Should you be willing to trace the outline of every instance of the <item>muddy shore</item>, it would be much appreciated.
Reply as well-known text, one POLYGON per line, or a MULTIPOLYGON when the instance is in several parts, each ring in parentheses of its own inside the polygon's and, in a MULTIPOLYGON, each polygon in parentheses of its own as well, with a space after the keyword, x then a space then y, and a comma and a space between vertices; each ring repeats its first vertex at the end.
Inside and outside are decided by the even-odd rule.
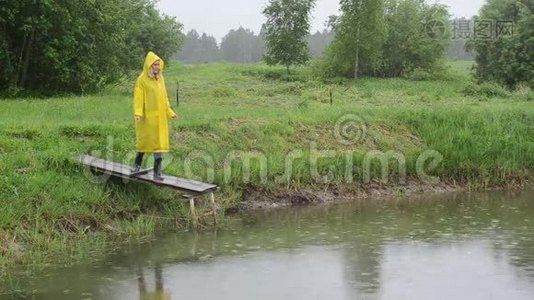
POLYGON ((442 182, 435 184, 430 184, 422 182, 418 180, 408 180, 405 185, 385 184, 378 182, 374 182, 364 185, 353 184, 351 185, 327 185, 312 187, 307 187, 300 189, 279 189, 275 191, 269 191, 260 189, 248 188, 243 192, 243 200, 237 207, 229 209, 230 213, 272 209, 295 206, 312 205, 324 205, 366 200, 373 201, 385 201, 397 199, 406 199, 410 197, 423 197, 472 191, 488 191, 505 190, 516 191, 525 189, 534 188, 534 182, 527 180, 523 180, 519 182, 513 180, 509 181, 506 185, 481 188, 473 188, 462 184, 442 182))

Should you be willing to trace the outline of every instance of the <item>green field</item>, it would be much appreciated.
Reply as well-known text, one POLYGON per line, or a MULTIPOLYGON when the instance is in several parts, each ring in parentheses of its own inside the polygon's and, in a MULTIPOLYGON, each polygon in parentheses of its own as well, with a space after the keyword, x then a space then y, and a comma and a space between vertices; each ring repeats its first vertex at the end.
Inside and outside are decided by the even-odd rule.
MULTIPOLYGON (((373 79, 321 81, 311 78, 309 67, 298 68, 292 75, 286 75, 284 69, 257 65, 216 64, 198 65, 171 63, 165 74, 171 102, 180 116, 178 121, 172 123, 171 136, 172 151, 167 158, 164 173, 180 176, 194 175, 203 181, 211 178, 224 189, 219 197, 223 208, 233 207, 240 201, 243 190, 252 187, 267 191, 314 186, 357 184, 362 187, 370 180, 384 179, 379 160, 368 161, 370 151, 393 152, 405 158, 407 179, 419 180, 416 161, 425 153, 440 154, 441 162, 426 173, 439 177, 441 181, 475 188, 508 187, 526 183, 534 173, 534 110, 533 93, 529 90, 509 92, 490 85, 479 87, 470 82, 469 63, 453 62, 447 76, 440 80, 373 79), (235 155, 242 154, 267 159, 263 169, 258 159, 252 160, 249 181, 243 162, 229 160, 235 155), (295 151, 303 155, 293 163, 291 176, 281 181, 274 180, 284 174, 288 154, 295 151), (353 136, 336 136, 341 120, 356 120, 353 136), (317 175, 310 168, 310 157, 328 150, 328 158, 317 160, 317 175), (347 175, 347 156, 352 158, 352 174, 347 175), (176 107, 177 81, 180 87, 180 106, 176 107), (225 161, 231 161, 229 172, 225 172, 225 161), (370 162, 368 172, 364 172, 366 161, 370 162)), ((86 248, 69 244, 106 244, 108 240, 150 236, 159 227, 173 228, 187 224, 188 209, 173 192, 139 184, 124 185, 120 183, 95 184, 83 169, 72 160, 73 153, 91 153, 125 163, 133 162, 134 137, 131 91, 133 82, 127 82, 100 95, 67 98, 2 100, 0 114, 0 230, 1 266, 16 256, 21 261, 36 261, 50 253, 63 253, 64 258, 85 254, 86 248)), ((403 175, 392 162, 386 170, 388 184, 395 184, 403 175)))

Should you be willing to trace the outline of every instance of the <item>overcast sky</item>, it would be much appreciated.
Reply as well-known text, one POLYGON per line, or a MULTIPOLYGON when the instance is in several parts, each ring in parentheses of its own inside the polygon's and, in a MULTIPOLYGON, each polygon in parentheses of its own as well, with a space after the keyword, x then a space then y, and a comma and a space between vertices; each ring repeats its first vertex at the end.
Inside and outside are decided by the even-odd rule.
MULTIPOLYGON (((214 36, 220 42, 222 37, 226 35, 230 29, 236 29, 240 26, 250 29, 258 33, 265 20, 261 12, 269 1, 267 0, 160 0, 158 6, 162 12, 168 15, 177 17, 177 20, 183 24, 186 32, 192 29, 196 29, 200 34, 204 32, 214 36)), ((485 0, 426 0, 430 3, 438 2, 449 6, 449 11, 456 17, 470 17, 479 13, 477 12, 485 2, 485 0)), ((334 14, 338 14, 339 0, 317 0, 316 5, 312 17, 312 32, 324 29, 327 17, 334 14)))

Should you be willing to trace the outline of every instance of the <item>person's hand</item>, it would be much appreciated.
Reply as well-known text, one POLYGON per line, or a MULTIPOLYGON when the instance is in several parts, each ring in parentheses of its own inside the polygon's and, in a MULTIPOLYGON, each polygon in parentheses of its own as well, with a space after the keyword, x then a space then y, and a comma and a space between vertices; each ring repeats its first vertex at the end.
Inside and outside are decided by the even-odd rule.
POLYGON ((137 123, 141 122, 142 118, 141 116, 136 116, 138 115, 134 116, 135 122, 137 123))
POLYGON ((172 117, 173 120, 177 120, 178 119, 178 115, 176 114, 173 116, 172 117))

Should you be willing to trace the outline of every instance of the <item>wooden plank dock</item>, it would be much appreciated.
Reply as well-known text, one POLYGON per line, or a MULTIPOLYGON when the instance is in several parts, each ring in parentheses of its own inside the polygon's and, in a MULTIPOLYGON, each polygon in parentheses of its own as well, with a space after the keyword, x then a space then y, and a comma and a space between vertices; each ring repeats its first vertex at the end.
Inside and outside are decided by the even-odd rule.
POLYGON ((78 162, 99 172, 111 175, 112 176, 130 180, 133 181, 138 181, 178 190, 189 196, 198 196, 217 191, 220 188, 216 185, 172 176, 163 175, 163 180, 161 181, 154 179, 152 172, 142 173, 132 177, 131 170, 132 166, 129 166, 101 159, 88 155, 80 155, 75 157, 78 162))
POLYGON ((189 199, 193 224, 195 227, 199 227, 198 218, 195 209, 195 199, 204 195, 209 194, 212 206, 212 211, 215 223, 217 222, 217 217, 214 193, 220 189, 217 185, 167 175, 163 175, 163 180, 155 180, 151 170, 145 170, 132 175, 131 166, 121 164, 109 161, 88 155, 77 155, 73 158, 81 164, 97 172, 131 181, 135 181, 173 189, 179 191, 185 198, 189 199))

